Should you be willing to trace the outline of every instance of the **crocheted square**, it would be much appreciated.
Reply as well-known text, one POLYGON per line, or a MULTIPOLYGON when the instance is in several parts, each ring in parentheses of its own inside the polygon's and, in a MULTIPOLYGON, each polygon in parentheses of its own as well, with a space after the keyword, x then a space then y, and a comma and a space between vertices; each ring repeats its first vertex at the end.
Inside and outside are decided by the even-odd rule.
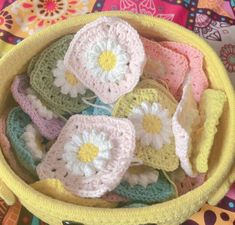
POLYGON ((219 122, 219 118, 220 118, 223 112, 224 105, 227 100, 226 96, 224 92, 219 90, 207 89, 203 94, 201 100, 199 104, 199 110, 201 118, 201 122, 200 127, 198 130, 199 131, 195 137, 194 144, 194 153, 193 160, 196 168, 198 172, 203 173, 207 172, 208 168, 208 162, 215 135, 217 132, 217 126, 219 122))
POLYGON ((83 84, 71 73, 65 69, 63 59, 66 52, 73 37, 73 35, 68 35, 63 37, 57 41, 53 43, 40 54, 37 59, 34 66, 30 66, 34 69, 28 69, 30 77, 30 83, 32 87, 37 93, 41 99, 43 99, 50 109, 60 115, 64 115, 69 114, 78 113, 89 107, 81 99, 94 95, 92 92, 85 88, 83 84))
POLYGON ((110 17, 102 17, 86 25, 78 31, 71 43, 69 48, 65 56, 65 64, 68 70, 74 73, 82 83, 96 93, 100 100, 107 104, 115 102, 119 97, 133 90, 133 89, 137 84, 142 73, 145 62, 145 52, 141 41, 137 31, 122 19, 110 17))
POLYGON ((0 119, 0 143, 2 152, 6 160, 10 166, 13 171, 21 178, 26 182, 29 183, 33 183, 36 179, 19 163, 14 154, 11 148, 11 145, 6 134, 6 122, 7 114, 4 114, 0 119))
POLYGON ((172 119, 172 129, 175 137, 176 155, 179 157, 181 165, 186 174, 192 177, 196 175, 193 170, 190 158, 192 154, 192 135, 200 121, 199 113, 197 108, 197 104, 193 96, 192 90, 191 77, 188 77, 183 88, 183 94, 181 99, 177 107, 172 119))
POLYGON ((55 179, 44 179, 46 180, 41 180, 31 185, 34 189, 46 195, 58 200, 83 206, 97 207, 106 208, 113 208, 117 206, 117 203, 112 202, 112 203, 99 198, 82 198, 78 196, 74 195, 66 190, 63 185, 59 180, 55 179))
POLYGON ((59 119, 57 115, 53 113, 50 109, 48 109, 45 105, 36 95, 37 94, 33 92, 33 90, 29 88, 29 84, 28 77, 26 76, 17 76, 14 80, 11 88, 12 94, 14 98, 21 107, 23 111, 29 115, 32 121, 37 127, 38 128, 40 133, 49 140, 53 140, 54 139, 59 135, 60 131, 64 125, 66 123, 61 119, 59 119))
POLYGON ((203 69, 203 54, 198 50, 186 44, 173 42, 165 41, 164 42, 160 42, 161 45, 183 55, 188 59, 189 63, 189 68, 190 66, 189 72, 192 78, 192 81, 193 95, 196 101, 199 102, 202 94, 208 87, 208 80, 206 75, 203 69))
POLYGON ((102 115, 111 116, 112 112, 112 107, 113 109, 112 105, 109 105, 104 103, 98 98, 97 97, 94 104, 87 102, 86 103, 91 105, 91 106, 83 111, 82 112, 83 115, 102 115))
POLYGON ((179 196, 183 195, 196 188, 203 184, 206 178, 206 175, 204 174, 200 174, 195 177, 191 177, 187 176, 181 168, 180 168, 175 171, 169 174, 169 176, 171 179, 175 184, 177 188, 178 194, 179 196))
POLYGON ((168 87, 166 83, 161 83, 158 81, 157 81, 150 79, 144 79, 140 81, 137 86, 139 88, 145 88, 143 89, 150 88, 157 89, 158 91, 163 93, 164 94, 176 104, 178 104, 178 103, 175 98, 170 92, 168 87))
POLYGON ((144 164, 154 168, 168 171, 172 171, 178 168, 179 162, 175 152, 175 144, 171 124, 171 120, 176 108, 175 102, 162 92, 155 89, 135 89, 134 91, 120 98, 115 105, 112 114, 118 117, 127 117, 131 120, 135 127, 136 133, 136 157, 144 162, 144 164))
POLYGON ((19 107, 15 107, 9 112, 7 120, 7 135, 10 141, 17 158, 21 164, 23 166, 31 173, 36 176, 36 166, 42 158, 43 152, 45 152, 46 148, 42 143, 43 141, 40 135, 32 125, 30 117, 22 111, 19 107))
POLYGON ((167 83, 171 93, 175 96, 179 88, 183 82, 186 74, 189 68, 188 66, 188 62, 185 56, 169 49, 164 47, 158 43, 154 41, 142 37, 141 39, 143 43, 146 52, 147 58, 147 62, 145 67, 143 76, 146 78, 150 78, 157 81, 162 80, 167 83))
POLYGON ((107 192, 113 190, 120 182, 122 177, 128 168, 133 158, 135 146, 135 131, 133 125, 129 120, 103 116, 95 116, 73 115, 67 122, 65 126, 62 130, 57 140, 46 155, 43 161, 38 165, 37 170, 40 179, 51 178, 57 178, 63 183, 66 189, 79 196, 84 197, 100 197, 107 192))
POLYGON ((131 200, 143 203, 149 203, 164 202, 171 199, 175 198, 177 196, 177 192, 176 189, 172 183, 166 178, 164 174, 160 170, 158 180, 155 182, 150 184, 145 187, 138 185, 131 186, 128 182, 123 182, 116 187, 114 191, 119 194, 126 197, 131 200))

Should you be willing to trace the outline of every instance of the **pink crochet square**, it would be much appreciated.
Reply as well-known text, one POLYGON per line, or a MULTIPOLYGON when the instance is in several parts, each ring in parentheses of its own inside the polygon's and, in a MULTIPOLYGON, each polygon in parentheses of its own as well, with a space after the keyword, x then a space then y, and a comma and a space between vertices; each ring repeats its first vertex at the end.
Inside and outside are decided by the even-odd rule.
MULTIPOLYGON (((127 119, 122 119, 105 116, 95 116, 73 115, 67 122, 56 141, 46 155, 42 162, 37 167, 37 172, 40 179, 53 178, 59 179, 64 184, 65 188, 73 193, 82 197, 100 197, 109 191, 112 191, 120 182, 124 174, 128 168, 134 156, 135 142, 135 131, 131 122, 127 119), (86 166, 89 166, 90 161, 85 163, 78 157, 84 145, 90 143, 94 143, 94 142, 98 143, 98 152, 103 152, 99 149, 103 148, 109 154, 105 156, 105 163, 94 172, 89 175, 84 174, 80 174, 81 170, 86 170, 86 166), (100 134, 102 137, 102 142, 98 140, 100 134), (107 141, 112 144, 106 145, 107 141)), ((95 156, 92 160, 93 163, 101 156, 95 156)), ((90 151, 92 147, 86 151, 86 153, 90 151)))
POLYGON ((49 140, 53 140, 54 139, 59 135, 60 131, 64 125, 64 121, 62 119, 54 118, 50 120, 48 120, 39 115, 38 111, 33 107, 30 101, 27 96, 26 90, 29 86, 29 78, 25 75, 21 75, 23 76, 17 76, 14 80, 11 89, 13 96, 16 101, 21 107, 23 111, 29 115, 33 122, 37 127, 42 136, 43 136, 49 140))
POLYGON ((5 158, 14 172, 26 182, 29 183, 33 183, 35 180, 29 172, 22 166, 20 164, 17 160, 11 148, 11 145, 6 135, 6 122, 7 114, 4 114, 0 119, 0 143, 2 151, 2 152, 5 158))
POLYGON ((188 62, 185 56, 162 46, 158 42, 147 39, 148 38, 141 37, 142 42, 143 42, 147 57, 147 63, 144 69, 144 77, 152 79, 157 81, 160 80, 165 81, 169 88, 171 93, 176 96, 177 91, 183 82, 186 74, 189 68, 188 66, 188 62))
POLYGON ((204 90, 208 88, 208 80, 206 75, 203 69, 203 54, 198 50, 188 45, 181 43, 171 42, 165 41, 160 43, 163 46, 183 55, 188 59, 190 68, 189 72, 192 78, 193 94, 196 101, 199 102, 202 94, 204 90))
POLYGON ((95 93, 99 97, 101 101, 107 104, 113 103, 121 96, 133 90, 137 84, 142 73, 146 61, 144 48, 137 31, 126 22, 120 18, 102 17, 86 25, 81 29, 77 33, 74 37, 66 54, 64 60, 65 65, 69 71, 76 75, 81 82, 95 93))

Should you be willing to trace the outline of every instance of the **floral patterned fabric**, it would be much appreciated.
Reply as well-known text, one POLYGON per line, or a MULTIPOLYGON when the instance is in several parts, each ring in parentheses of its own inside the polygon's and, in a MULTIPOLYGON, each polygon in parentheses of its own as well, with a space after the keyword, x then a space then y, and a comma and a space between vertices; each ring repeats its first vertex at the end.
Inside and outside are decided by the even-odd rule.
MULTIPOLYGON (((0 57, 24 39, 43 28, 73 16, 86 13, 100 11, 114 10, 133 11, 131 12, 146 14, 166 19, 177 23, 193 31, 204 39, 213 47, 220 57, 226 68, 234 85, 235 85, 235 0, 16 0, 0 0, 0 57)), ((235 224, 235 185, 233 185, 230 191, 218 205, 217 207, 213 207, 206 204, 199 212, 195 214, 187 221, 182 225, 230 225, 235 224)), ((30 225, 46 225, 44 223, 31 214, 23 207, 18 203, 12 207, 8 208, 4 202, 0 200, 0 224, 7 225, 27 224, 30 225)))

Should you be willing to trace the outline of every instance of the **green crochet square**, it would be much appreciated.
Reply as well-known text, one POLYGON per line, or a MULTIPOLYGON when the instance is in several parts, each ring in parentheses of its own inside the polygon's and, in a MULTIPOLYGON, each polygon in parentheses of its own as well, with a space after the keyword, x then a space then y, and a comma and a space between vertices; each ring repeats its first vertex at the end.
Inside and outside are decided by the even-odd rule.
POLYGON ((22 166, 26 168, 32 175, 37 176, 36 169, 36 167, 39 162, 39 161, 34 161, 30 152, 27 148, 24 140, 22 136, 25 130, 24 130, 27 125, 31 123, 31 120, 29 116, 22 111, 20 107, 16 107, 12 109, 8 115, 6 127, 7 135, 11 143, 13 149, 18 159, 22 166))
POLYGON ((154 183, 148 185, 146 188, 140 185, 130 186, 128 182, 123 182, 117 186, 114 192, 120 195, 128 198, 129 200, 134 201, 140 203, 152 203, 163 202, 174 198, 178 195, 174 186, 166 177, 163 173, 163 172, 159 171, 159 174, 158 181, 154 183))
POLYGON ((29 73, 31 86, 46 103, 46 105, 56 113, 63 116, 67 115, 71 115, 75 113, 78 113, 89 107, 89 106, 82 101, 82 97, 89 97, 94 96, 94 93, 87 89, 86 92, 83 96, 79 95, 77 98, 73 98, 68 95, 63 94, 60 92, 60 88, 56 87, 53 83, 54 82, 53 69, 55 69, 57 65, 57 60, 63 60, 66 52, 72 39, 73 39, 73 35, 66 35, 52 44, 41 52, 40 55, 34 57, 29 65, 27 73, 29 73))

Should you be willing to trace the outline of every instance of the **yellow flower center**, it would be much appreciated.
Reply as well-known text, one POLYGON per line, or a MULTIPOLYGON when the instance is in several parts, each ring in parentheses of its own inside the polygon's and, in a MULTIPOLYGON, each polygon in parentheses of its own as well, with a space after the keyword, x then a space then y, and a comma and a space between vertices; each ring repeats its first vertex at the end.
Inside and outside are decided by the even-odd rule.
POLYGON ((99 152, 99 148, 92 144, 88 143, 84 144, 79 148, 77 155, 77 158, 78 160, 83 162, 86 163, 92 162, 98 154, 99 152))
POLYGON ((144 172, 144 171, 149 169, 150 168, 144 165, 139 165, 141 166, 133 166, 128 169, 128 173, 129 172, 132 174, 140 174, 144 172))
POLYGON ((102 69, 106 71, 110 71, 115 67, 116 63, 116 58, 115 54, 111 51, 105 51, 101 53, 98 60, 99 64, 99 65, 102 69))
POLYGON ((143 125, 144 130, 148 133, 153 133, 151 134, 158 133, 159 133, 162 127, 162 123, 160 119, 156 116, 151 114, 146 114, 143 119, 142 125, 143 125))
POLYGON ((77 85, 79 81, 78 80, 73 74, 67 71, 65 73, 65 78, 68 83, 72 86, 73 86, 77 85))

